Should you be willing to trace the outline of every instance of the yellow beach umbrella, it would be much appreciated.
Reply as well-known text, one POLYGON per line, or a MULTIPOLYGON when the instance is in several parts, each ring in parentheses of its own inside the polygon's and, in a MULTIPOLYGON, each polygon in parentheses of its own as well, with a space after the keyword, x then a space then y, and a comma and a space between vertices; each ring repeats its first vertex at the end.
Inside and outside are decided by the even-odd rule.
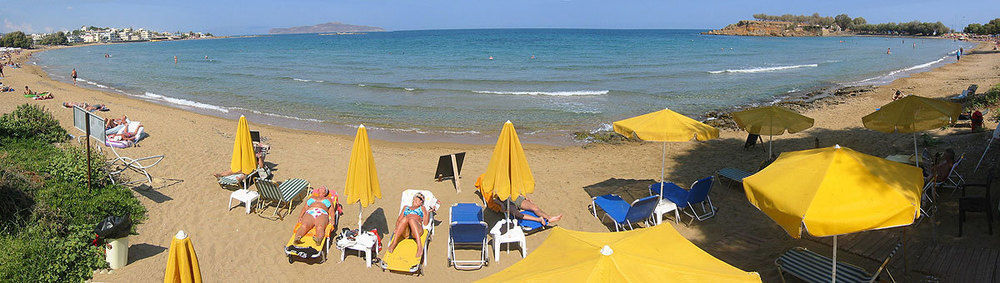
POLYGON ((914 140, 915 158, 919 167, 919 151, 917 147, 917 132, 942 127, 950 124, 957 120, 962 108, 960 104, 913 95, 910 95, 884 105, 878 110, 862 118, 863 125, 867 128, 886 133, 914 133, 914 140))
POLYGON ((165 272, 164 279, 164 283, 171 283, 180 282, 187 283, 191 282, 198 283, 202 282, 199 264, 191 239, 182 231, 179 231, 176 236, 172 238, 169 250, 167 266, 165 272))
POLYGON ((573 231, 556 226, 549 236, 537 249, 520 261, 501 271, 477 282, 762 282, 757 272, 745 272, 716 258, 697 247, 682 236, 669 223, 648 228, 621 232, 600 233, 573 231))
POLYGON ((719 138, 719 130, 713 127, 680 114, 668 109, 662 110, 626 119, 614 122, 613 127, 614 131, 628 138, 634 137, 646 141, 656 141, 663 142, 661 157, 661 191, 664 177, 665 159, 665 150, 666 142, 685 142, 694 139, 701 141, 719 138))
POLYGON ((535 182, 519 139, 512 123, 508 120, 504 124, 482 180, 482 189, 486 195, 496 195, 502 200, 507 200, 533 193, 535 182))
POLYGON ((375 165, 366 129, 363 124, 359 126, 352 148, 345 188, 345 193, 347 197, 346 203, 350 203, 359 202, 359 219, 358 226, 360 230, 362 222, 362 217, 361 210, 375 202, 375 198, 381 198, 381 194, 375 165))
POLYGON ((923 180, 920 168, 861 153, 847 148, 834 146, 825 148, 783 153, 767 167, 743 180, 745 192, 749 201, 776 222, 794 238, 799 238, 803 230, 816 237, 834 236, 834 248, 833 259, 836 260, 836 236, 856 232, 909 225, 919 216, 923 180))
POLYGON ((241 172, 244 174, 249 174, 257 169, 257 162, 249 130, 248 123, 245 117, 241 115, 239 119, 236 135, 233 148, 233 152, 230 166, 231 172, 241 172))
POLYGON ((781 135, 786 132, 791 133, 796 133, 812 127, 814 124, 814 119, 802 115, 783 107, 777 106, 765 106, 732 113, 733 118, 740 128, 752 134, 769 136, 769 156, 771 153, 771 141, 774 135, 781 135))

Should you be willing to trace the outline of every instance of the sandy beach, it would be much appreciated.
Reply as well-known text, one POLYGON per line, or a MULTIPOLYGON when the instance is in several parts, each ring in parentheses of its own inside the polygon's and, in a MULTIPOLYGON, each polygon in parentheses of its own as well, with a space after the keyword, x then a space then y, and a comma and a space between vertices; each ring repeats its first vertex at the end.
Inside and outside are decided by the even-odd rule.
MULTIPOLYGON (((143 124, 149 136, 136 147, 119 151, 133 157, 165 154, 165 160, 149 170, 155 181, 132 188, 148 210, 148 218, 130 239, 129 265, 119 270, 95 272, 94 282, 146 282, 162 280, 170 239, 180 229, 190 234, 200 261, 203 278, 208 282, 243 281, 301 282, 318 279, 348 278, 352 281, 395 281, 406 280, 467 282, 493 274, 518 261, 522 255, 516 251, 500 254, 500 259, 477 271, 457 271, 447 266, 447 207, 458 202, 480 203, 473 186, 476 177, 484 172, 494 146, 428 142, 414 143, 373 141, 372 147, 384 198, 364 210, 365 217, 382 215, 394 221, 403 189, 431 190, 443 205, 436 231, 428 250, 428 263, 421 278, 366 268, 362 258, 352 254, 339 263, 339 251, 332 250, 329 261, 321 264, 289 263, 282 249, 289 237, 301 204, 295 206, 291 215, 282 219, 271 218, 273 207, 247 215, 241 206, 228 210, 229 191, 220 188, 211 173, 227 170, 237 122, 51 80, 39 67, 22 62, 23 69, 5 68, 2 82, 19 92, 0 94, 0 112, 6 113, 25 103, 42 105, 51 110, 71 134, 80 135, 72 126, 72 111, 61 106, 64 101, 107 104, 111 111, 100 113, 106 117, 126 116, 143 124), (435 182, 432 178, 439 155, 466 151, 460 194, 447 182, 435 182), (50 91, 56 99, 36 102, 19 94, 26 84, 36 91, 50 91)), ((801 133, 774 137, 775 152, 807 149, 837 144, 876 156, 912 153, 912 135, 886 134, 864 129, 860 119, 891 100, 894 90, 929 97, 945 97, 959 94, 971 84, 978 84, 981 92, 1000 82, 1000 54, 981 46, 955 63, 908 77, 855 97, 827 100, 801 114, 815 118, 815 127, 801 133)), ((631 187, 644 188, 660 175, 660 143, 629 142, 620 145, 554 146, 525 143, 525 151, 537 184, 532 199, 548 212, 565 215, 558 225, 571 230, 608 232, 608 226, 592 216, 588 208, 591 197, 584 188, 631 187)), ((707 252, 743 270, 759 272, 766 283, 780 281, 773 260, 790 247, 804 246, 828 255, 830 248, 816 241, 793 239, 769 218, 748 203, 741 188, 718 181, 710 195, 720 212, 712 219, 685 225, 689 218, 682 216, 682 224, 673 224, 681 234, 707 252)), ((266 161, 274 168, 275 179, 303 178, 315 186, 325 185, 342 195, 353 136, 342 136, 250 123, 251 130, 258 130, 272 147, 266 161)), ((767 154, 759 147, 744 151, 745 131, 723 130, 718 140, 667 144, 666 180, 687 186, 695 180, 715 174, 720 168, 733 167, 753 172, 767 154)), ((974 217, 967 223, 964 237, 956 238, 956 205, 954 199, 945 197, 939 214, 930 225, 924 224, 908 232, 907 257, 912 267, 921 247, 936 245, 967 247, 996 247, 1000 240, 987 234, 983 217, 974 217)), ((972 169, 984 148, 988 133, 964 134, 969 128, 948 128, 926 132, 942 142, 929 150, 933 153, 951 147, 968 159, 958 169, 968 179, 978 179, 972 169)), ((339 228, 355 228, 359 206, 346 203, 339 228)), ((528 254, 548 236, 547 230, 528 236, 528 254)), ((846 255, 844 260, 873 271, 879 264, 846 255)), ((913 268, 905 276, 914 281, 925 274, 913 268)), ((499 134, 503 121, 497 121, 493 135, 499 134)), ((987 119, 988 129, 997 125, 987 119)))

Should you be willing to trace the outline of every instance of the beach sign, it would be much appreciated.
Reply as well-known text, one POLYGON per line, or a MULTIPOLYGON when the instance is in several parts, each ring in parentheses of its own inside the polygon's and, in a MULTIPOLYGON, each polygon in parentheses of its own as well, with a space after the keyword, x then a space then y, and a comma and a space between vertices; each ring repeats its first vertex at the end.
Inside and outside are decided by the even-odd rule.
POLYGON ((106 136, 104 130, 105 122, 104 118, 100 117, 77 106, 74 106, 73 111, 73 124, 75 128, 87 134, 87 124, 90 123, 90 131, 89 135, 102 143, 105 143, 106 136))
POLYGON ((457 191, 460 192, 460 187, 459 182, 461 169, 464 162, 465 152, 457 153, 439 156, 439 161, 437 166, 434 179, 438 182, 449 179, 453 180, 457 191))

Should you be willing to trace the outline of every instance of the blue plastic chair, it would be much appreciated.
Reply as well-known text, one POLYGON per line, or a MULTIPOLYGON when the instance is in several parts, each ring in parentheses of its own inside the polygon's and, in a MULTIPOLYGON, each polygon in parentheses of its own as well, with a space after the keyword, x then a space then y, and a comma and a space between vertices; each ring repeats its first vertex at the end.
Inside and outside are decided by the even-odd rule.
POLYGON ((647 221, 647 225, 660 198, 658 195, 651 196, 636 200, 631 205, 619 196, 614 194, 593 197, 592 209, 593 215, 599 218, 595 209, 599 208, 604 211, 606 215, 614 221, 616 231, 624 230, 626 225, 633 230, 632 224, 642 221, 647 221))
POLYGON ((657 194, 677 205, 677 209, 682 211, 694 220, 703 221, 714 216, 717 209, 711 202, 709 195, 713 182, 714 177, 710 176, 699 180, 693 183, 690 190, 684 189, 673 183, 663 183, 663 187, 662 192, 660 183, 653 184, 649 188, 651 194, 657 194), (700 211, 697 207, 700 206, 700 211))
POLYGON ((449 264, 454 266, 457 269, 476 269, 481 268, 487 264, 487 241, 488 229, 483 217, 483 210, 480 205, 472 203, 458 203, 450 206, 450 225, 448 251, 449 264), (456 258, 455 250, 457 246, 464 246, 477 248, 481 250, 480 258, 476 260, 460 260, 456 258))

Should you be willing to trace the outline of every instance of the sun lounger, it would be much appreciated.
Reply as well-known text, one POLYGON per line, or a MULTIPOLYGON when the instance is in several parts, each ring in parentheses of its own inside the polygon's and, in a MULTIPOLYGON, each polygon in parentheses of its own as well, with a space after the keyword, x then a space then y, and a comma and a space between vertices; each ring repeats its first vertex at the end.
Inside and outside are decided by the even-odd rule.
POLYGON ((703 221, 714 216, 717 209, 712 203, 708 194, 711 189, 714 177, 706 177, 693 183, 690 190, 684 189, 673 183, 664 183, 662 193, 659 185, 650 186, 651 193, 659 195, 677 205, 677 209, 682 211, 692 218, 691 223, 695 220, 703 221), (701 207, 700 211, 696 207, 701 207))
MULTIPOLYGON (((424 230, 419 240, 423 243, 424 252, 421 257, 415 257, 418 247, 417 243, 414 239, 408 238, 401 241, 392 252, 387 252, 383 258, 380 267, 384 270, 407 273, 422 274, 422 268, 427 260, 427 250, 430 238, 434 231, 434 214, 430 207, 436 210, 439 205, 437 200, 431 192, 426 190, 407 190, 403 192, 401 199, 400 212, 402 212, 404 206, 410 205, 416 193, 421 193, 424 197, 424 206, 429 214, 430 220, 427 225, 423 225, 424 230)), ((406 236, 404 235, 390 235, 390 242, 397 236, 406 236)))
POLYGON ((288 211, 291 212, 291 201, 308 187, 309 183, 307 181, 300 179, 289 179, 278 184, 270 180, 259 178, 255 178, 254 184, 260 194, 261 200, 258 202, 263 210, 264 202, 272 202, 276 203, 275 211, 272 216, 276 216, 282 202, 286 202, 288 211))
POLYGON ((303 227, 301 222, 296 224, 288 241, 284 249, 285 253, 287 254, 289 263, 293 263, 295 259, 303 260, 318 259, 322 262, 326 262, 331 245, 341 212, 338 202, 338 196, 335 191, 330 191, 332 204, 329 222, 324 230, 325 236, 322 242, 318 243, 314 240, 315 233, 315 229, 310 229, 300 240, 301 243, 295 243, 295 234, 303 227))
MULTIPOLYGON (((156 165, 165 158, 165 155, 157 155, 140 158, 133 158, 121 155, 115 147, 111 147, 113 154, 117 157, 110 162, 111 167, 120 166, 120 168, 116 170, 109 170, 109 175, 113 176, 115 175, 119 175, 125 171, 131 169, 143 174, 147 178, 147 182, 152 182, 151 175, 146 170, 156 165)), ((137 181, 126 182, 126 185, 132 183, 137 181)), ((112 182, 114 182, 114 178, 112 177, 112 182)))
POLYGON ((487 226, 483 216, 483 208, 477 204, 471 203, 458 203, 451 206, 450 210, 448 254, 449 265, 453 266, 457 269, 477 269, 486 265, 488 261, 487 252, 487 226), (473 247, 481 250, 479 259, 473 260, 461 260, 457 259, 455 249, 460 246, 473 247))
POLYGON ((616 194, 610 194, 592 198, 592 214, 599 219, 601 218, 597 215, 597 208, 603 210, 606 216, 614 221, 616 231, 624 230, 627 225, 630 229, 634 228, 631 224, 646 221, 648 223, 661 196, 655 195, 635 200, 631 205, 616 194))
POLYGON ((742 180, 747 177, 751 176, 753 173, 748 172, 735 168, 724 168, 717 171, 716 174, 718 176, 730 180, 732 184, 742 184, 742 180))
MULTIPOLYGON (((782 282, 784 282, 784 274, 786 273, 807 282, 814 282, 818 283, 831 281, 832 267, 833 263, 831 259, 801 247, 797 247, 788 251, 775 260, 779 273, 782 277, 782 282)), ((836 282, 872 282, 877 280, 882 271, 886 272, 892 280, 892 275, 885 269, 894 255, 902 246, 902 242, 897 244, 874 274, 870 274, 862 268, 838 260, 837 265, 837 275, 836 282)))

